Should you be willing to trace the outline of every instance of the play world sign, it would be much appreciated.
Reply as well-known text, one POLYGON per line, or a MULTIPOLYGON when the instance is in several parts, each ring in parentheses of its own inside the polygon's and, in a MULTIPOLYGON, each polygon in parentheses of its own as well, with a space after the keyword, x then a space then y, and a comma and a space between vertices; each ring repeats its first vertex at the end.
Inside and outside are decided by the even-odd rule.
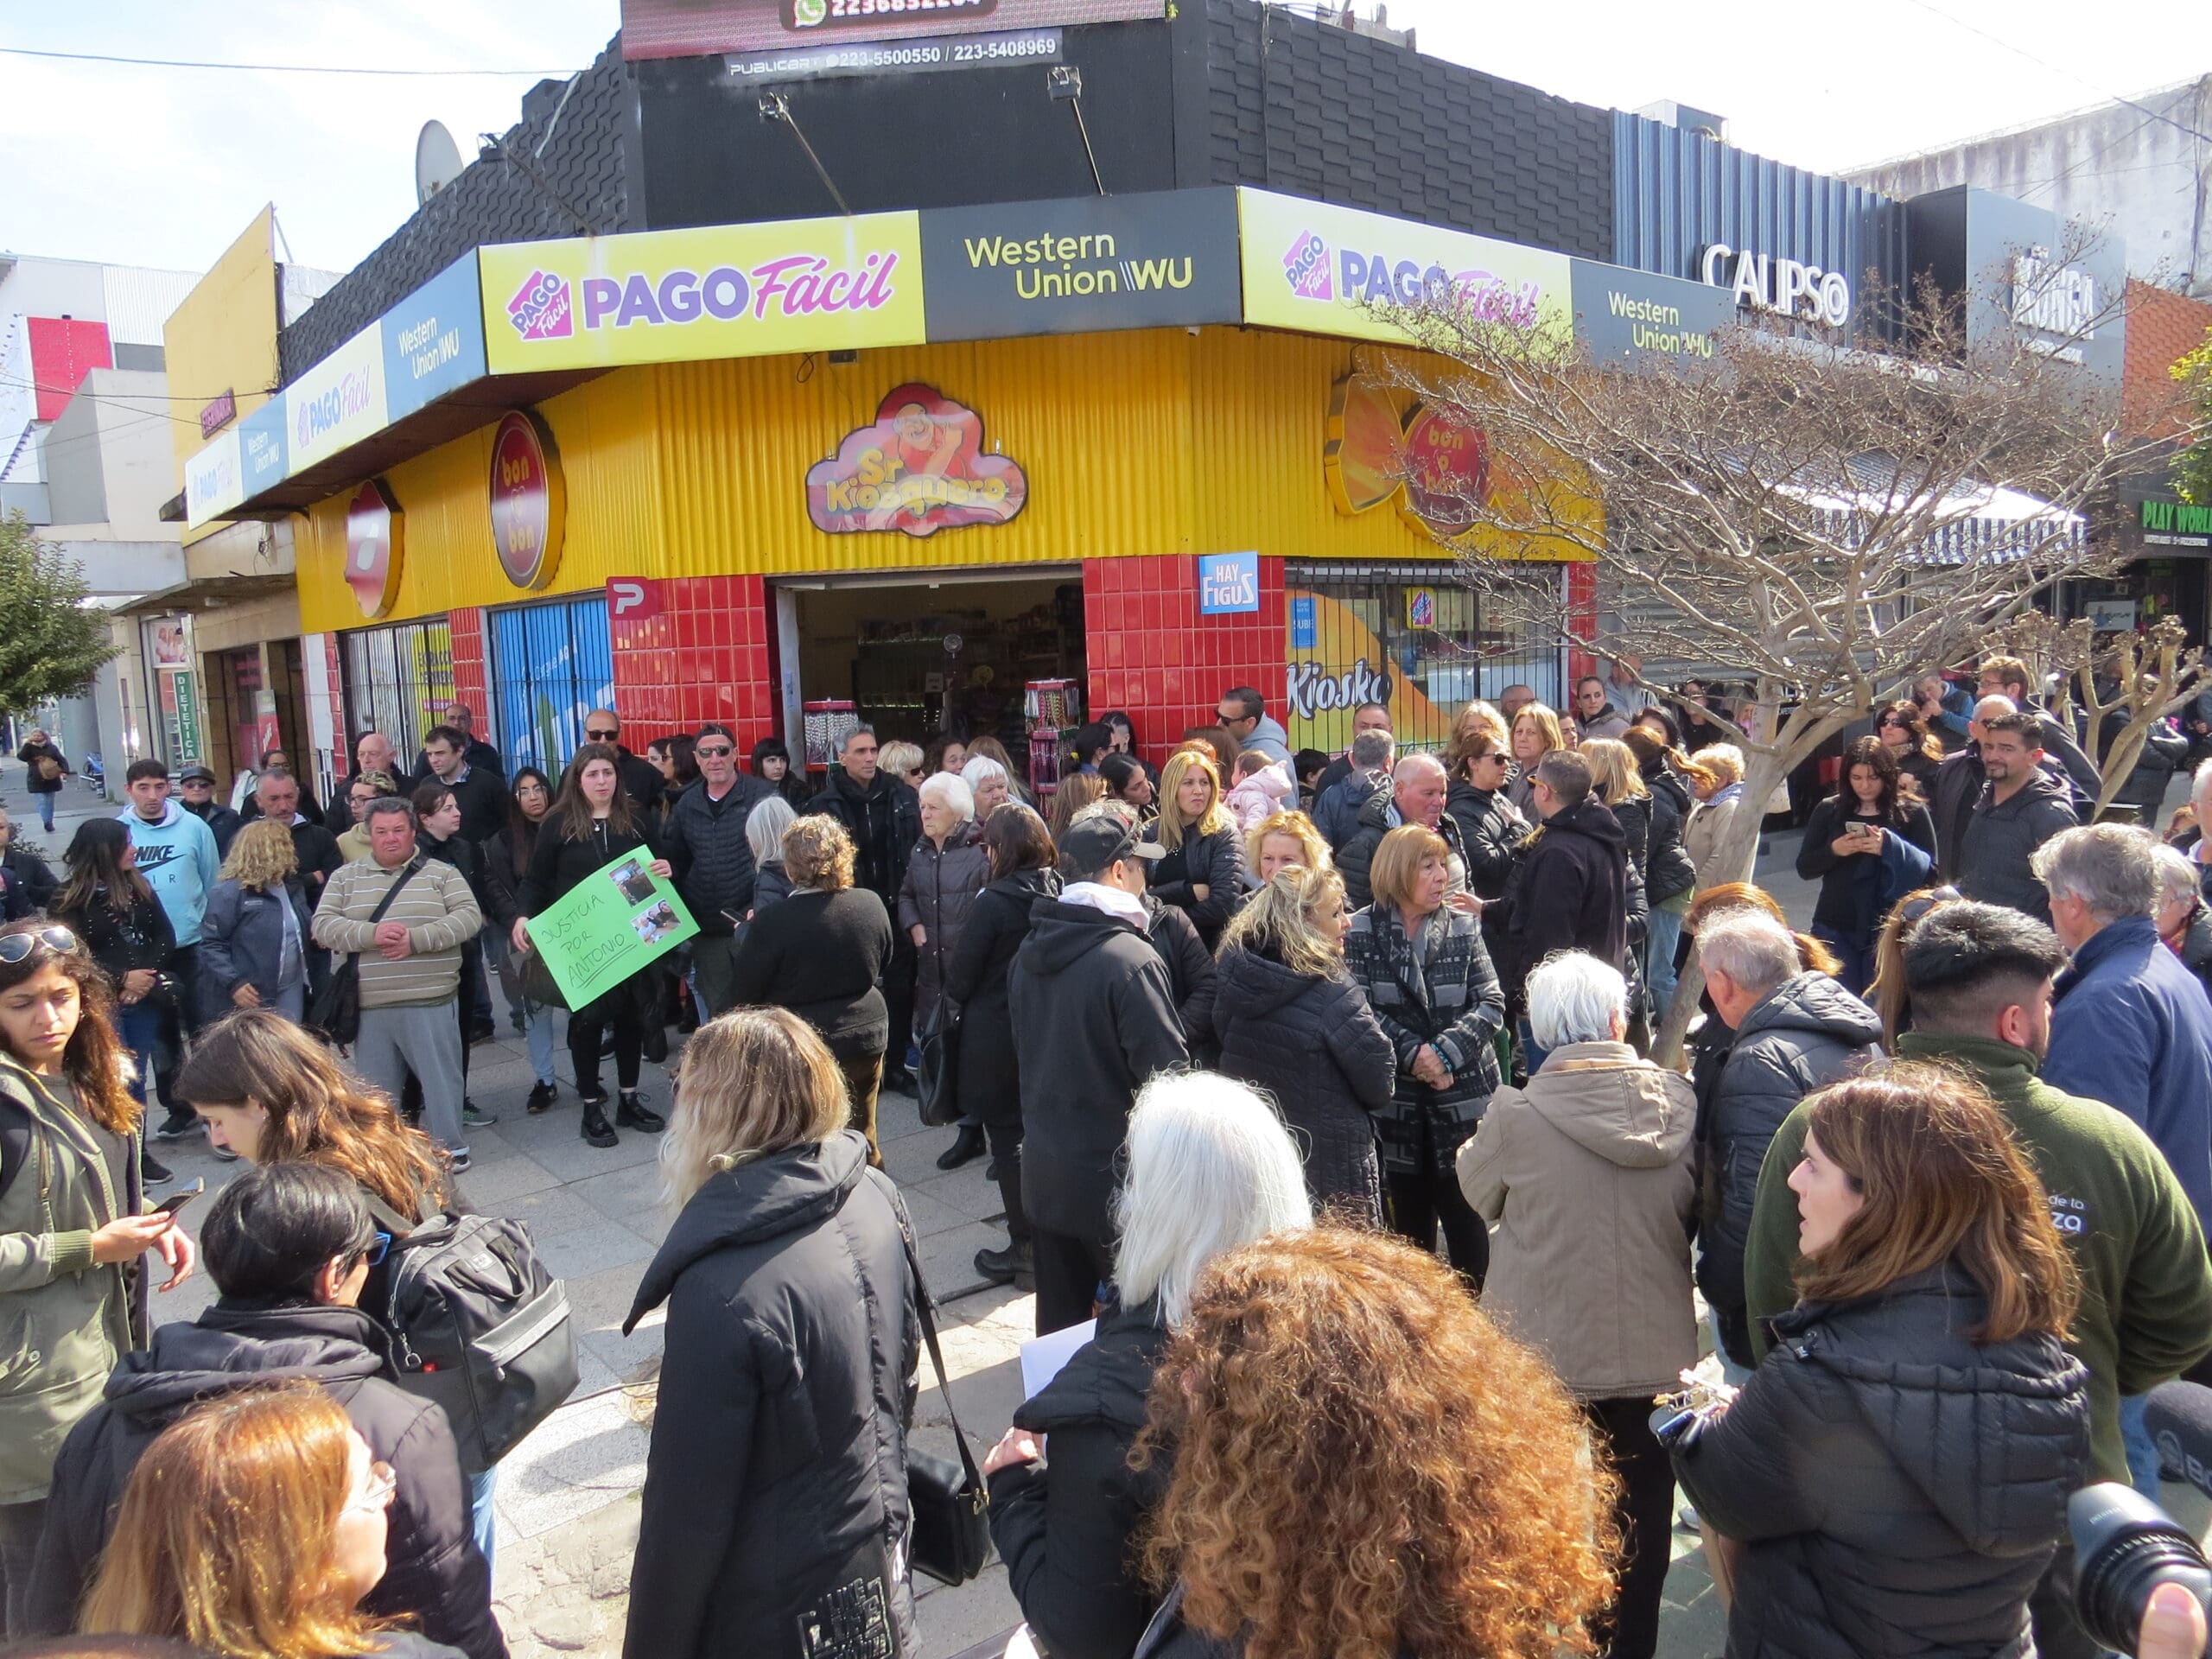
POLYGON ((1842 274, 1789 259, 1733 248, 1717 242, 1705 248, 1700 258, 1700 274, 1706 285, 1732 290, 1738 307, 1840 328, 1850 317, 1853 301, 1849 283, 1842 274))

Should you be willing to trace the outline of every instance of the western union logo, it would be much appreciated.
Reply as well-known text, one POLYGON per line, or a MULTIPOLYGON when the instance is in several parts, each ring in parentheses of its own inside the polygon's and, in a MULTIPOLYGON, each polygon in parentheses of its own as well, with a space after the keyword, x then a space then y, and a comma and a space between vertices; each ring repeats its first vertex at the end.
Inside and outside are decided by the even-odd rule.
POLYGON ((965 238, 963 244, 972 270, 1011 269, 1016 296, 1023 301, 1187 289, 1194 279, 1194 261, 1191 256, 1143 259, 1119 257, 1116 239, 1110 233, 1042 237, 1023 240, 1008 238, 965 238))

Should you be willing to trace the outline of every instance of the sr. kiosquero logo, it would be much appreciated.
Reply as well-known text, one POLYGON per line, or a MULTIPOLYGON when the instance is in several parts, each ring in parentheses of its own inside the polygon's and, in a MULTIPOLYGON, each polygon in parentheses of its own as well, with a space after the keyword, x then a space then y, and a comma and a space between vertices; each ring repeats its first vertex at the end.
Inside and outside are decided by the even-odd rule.
POLYGON ((832 535, 892 530, 923 538, 945 528, 1008 522, 1026 505, 1027 481, 1022 469, 1013 459, 983 450, 983 423, 976 413, 925 385, 912 383, 897 387, 882 398, 874 423, 848 434, 834 458, 814 464, 807 474, 808 513, 817 527, 832 535))

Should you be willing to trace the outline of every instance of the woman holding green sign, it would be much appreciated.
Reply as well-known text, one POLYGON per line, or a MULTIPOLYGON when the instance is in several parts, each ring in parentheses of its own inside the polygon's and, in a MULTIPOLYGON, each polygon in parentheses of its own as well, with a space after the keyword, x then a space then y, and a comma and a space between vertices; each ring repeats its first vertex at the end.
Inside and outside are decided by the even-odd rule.
MULTIPOLYGON (((512 941, 518 952, 528 950, 528 918, 545 911, 622 854, 642 850, 649 856, 648 873, 665 880, 672 870, 655 843, 647 819, 637 810, 621 785, 617 752, 612 745, 592 743, 578 749, 540 830, 522 881, 512 941)), ((612 1027, 620 1096, 613 1124, 656 1135, 666 1127, 664 1118, 643 1106, 638 1093, 645 1024, 658 994, 654 968, 631 976, 570 1015, 568 1036, 582 1110, 582 1135, 594 1147, 613 1148, 618 1139, 604 1112, 608 1099, 601 1082, 600 1057, 602 1038, 612 1027)))

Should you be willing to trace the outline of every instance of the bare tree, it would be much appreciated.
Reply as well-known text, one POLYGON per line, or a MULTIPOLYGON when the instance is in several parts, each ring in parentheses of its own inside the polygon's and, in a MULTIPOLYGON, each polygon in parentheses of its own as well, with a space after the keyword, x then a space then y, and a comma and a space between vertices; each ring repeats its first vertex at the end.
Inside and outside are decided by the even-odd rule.
MULTIPOLYGON (((2056 581, 2095 573, 2111 562, 2087 535, 2085 510, 2100 491, 2142 461, 2114 433, 2119 397, 2073 365, 2067 340, 2009 327, 1968 347, 1962 302, 1922 293, 1881 300, 1895 336, 1881 352, 1741 324, 1718 330, 1711 359, 1650 369, 1597 362, 1562 329, 1498 321, 1496 307, 1441 293, 1392 315, 1427 353, 1375 353, 1364 366, 1479 438, 1478 463, 1414 479, 1448 524, 1467 579, 1540 637, 1631 665, 1674 658, 1722 665, 1755 685, 1755 713, 1744 719, 1747 799, 1759 803, 1823 743, 1923 672, 1981 655, 2001 625, 2056 581), (1529 556, 1596 558, 1612 600, 1605 629, 1569 605, 1564 590, 1526 582, 1529 556)), ((1750 874, 1760 816, 1745 812, 1719 852, 1722 869, 1750 874)), ((1703 981, 1693 958, 1658 1045, 1672 1058, 1703 981)), ((2009 315, 2048 317, 2019 302, 2035 270, 2057 276, 2068 255, 2021 264, 2009 315)))
POLYGON ((2120 636, 2106 652, 2081 661, 2074 672, 2086 719, 2087 753, 2098 767, 2102 785, 2095 805, 2101 810, 2114 801, 2133 772, 2153 726, 2212 684, 2212 665, 2206 664, 2202 646, 2186 646, 2186 631, 2177 617, 2165 616, 2142 632, 2120 636), (2109 717, 2124 714, 2125 721, 2107 742, 2104 728, 2109 717))

